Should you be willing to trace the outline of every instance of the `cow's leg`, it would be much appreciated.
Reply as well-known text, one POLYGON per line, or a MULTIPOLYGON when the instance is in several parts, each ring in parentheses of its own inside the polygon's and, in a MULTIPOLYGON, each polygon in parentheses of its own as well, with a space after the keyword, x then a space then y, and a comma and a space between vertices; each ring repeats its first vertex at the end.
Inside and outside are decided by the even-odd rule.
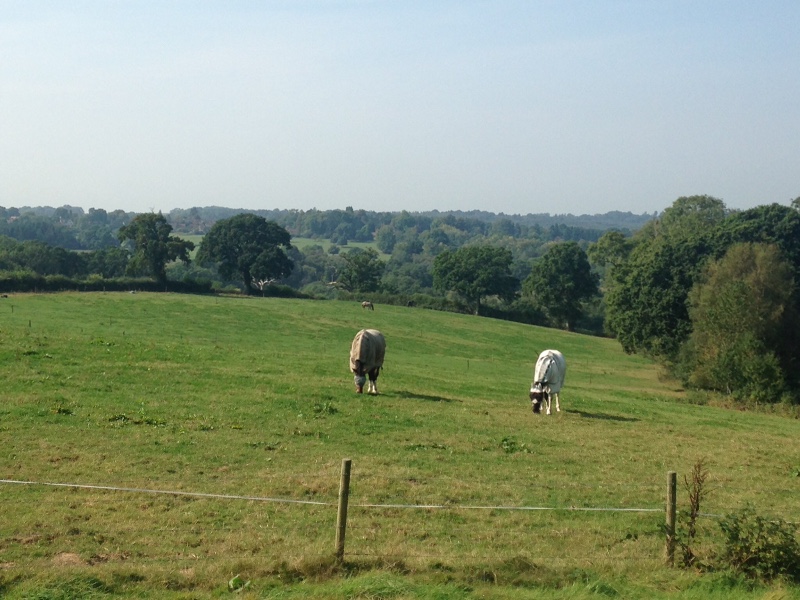
POLYGON ((365 378, 362 376, 357 375, 359 374, 355 374, 354 377, 354 382, 356 389, 356 393, 360 394, 363 393, 364 382, 365 378))
POLYGON ((554 396, 556 403, 556 411, 560 413, 559 395, 558 393, 555 393, 554 396))
POLYGON ((546 408, 546 415, 550 415, 551 413, 551 395, 547 392, 544 396, 545 400, 544 400, 546 408))
POLYGON ((369 372, 369 393, 377 395, 378 394, 377 385, 377 380, 379 373, 379 367, 374 369, 369 372))

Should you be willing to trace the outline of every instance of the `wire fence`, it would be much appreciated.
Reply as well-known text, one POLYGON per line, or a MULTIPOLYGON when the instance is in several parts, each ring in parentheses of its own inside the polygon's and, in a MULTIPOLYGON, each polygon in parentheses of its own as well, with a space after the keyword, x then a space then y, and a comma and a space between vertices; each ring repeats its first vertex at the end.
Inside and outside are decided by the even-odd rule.
MULTIPOLYGON (((328 497, 311 499, 105 485, 2 479, 0 485, 18 490, 16 494, 0 493, 0 502, 10 505, 2 512, 15 518, 4 520, 0 530, 0 564, 77 552, 88 565, 109 562, 304 560, 330 557, 339 544, 335 520, 342 503, 328 491, 328 497)), ((652 500, 639 506, 529 505, 506 502, 469 503, 396 501, 392 491, 392 501, 374 501, 385 492, 367 488, 351 496, 348 508, 346 559, 463 563, 492 561, 521 556, 530 561, 578 565, 609 561, 633 563, 662 563, 665 557, 664 516, 667 511, 665 489, 653 484, 639 485, 624 483, 605 486, 614 490, 636 488, 652 500)), ((723 515, 724 511, 699 514, 710 521, 723 515)), ((408 478, 397 477, 395 482, 408 484, 408 478)))

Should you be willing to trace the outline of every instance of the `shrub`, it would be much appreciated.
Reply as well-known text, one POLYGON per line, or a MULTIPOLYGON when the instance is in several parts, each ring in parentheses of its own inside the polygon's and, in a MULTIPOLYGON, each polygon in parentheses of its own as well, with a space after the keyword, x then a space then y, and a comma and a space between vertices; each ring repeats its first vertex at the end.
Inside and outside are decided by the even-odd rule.
POLYGON ((687 525, 676 533, 676 540, 681 549, 683 566, 687 568, 698 565, 698 557, 694 548, 697 536, 697 521, 700 514, 701 505, 709 493, 707 483, 709 475, 705 459, 701 458, 694 463, 691 478, 684 476, 684 483, 688 496, 689 510, 684 512, 682 516, 687 525))
POLYGON ((725 546, 720 558, 722 564, 744 574, 748 577, 769 580, 779 577, 786 577, 795 581, 800 581, 800 544, 797 539, 797 526, 781 520, 768 519, 756 514, 755 510, 749 507, 735 513, 728 515, 720 521, 720 526, 725 537, 725 546))

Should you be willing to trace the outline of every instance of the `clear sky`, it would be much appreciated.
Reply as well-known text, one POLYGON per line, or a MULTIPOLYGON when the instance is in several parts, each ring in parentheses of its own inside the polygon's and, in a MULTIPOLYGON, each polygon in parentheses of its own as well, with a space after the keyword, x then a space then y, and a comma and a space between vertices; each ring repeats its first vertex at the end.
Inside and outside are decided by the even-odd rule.
POLYGON ((353 207, 379 211, 475 209, 508 213, 600 213, 615 210, 643 213, 663 210, 681 195, 708 194, 722 199, 730 209, 776 202, 787 204, 800 194, 800 5, 797 0, 217 0, 0 0, 0 206, 72 205, 143 212, 213 205, 252 209, 353 207))

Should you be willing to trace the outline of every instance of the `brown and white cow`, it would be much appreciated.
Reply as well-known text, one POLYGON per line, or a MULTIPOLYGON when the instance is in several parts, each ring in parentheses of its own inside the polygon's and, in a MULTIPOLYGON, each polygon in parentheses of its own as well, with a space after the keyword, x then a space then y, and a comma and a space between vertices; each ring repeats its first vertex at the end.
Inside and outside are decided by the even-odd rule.
POLYGON ((363 393, 363 388, 368 375, 369 378, 368 393, 378 394, 376 382, 384 361, 386 346, 385 338, 380 331, 373 329, 362 329, 356 335, 351 345, 350 356, 350 368, 354 375, 354 381, 357 393, 363 393))

